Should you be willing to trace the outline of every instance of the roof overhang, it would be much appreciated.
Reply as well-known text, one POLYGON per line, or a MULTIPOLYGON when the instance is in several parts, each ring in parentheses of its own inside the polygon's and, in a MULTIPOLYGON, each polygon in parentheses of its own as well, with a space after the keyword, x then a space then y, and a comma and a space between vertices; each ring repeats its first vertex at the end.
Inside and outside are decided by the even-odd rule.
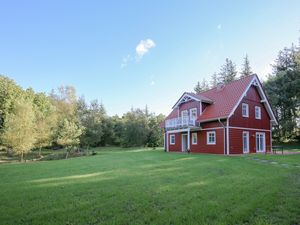
POLYGON ((195 94, 192 95, 192 94, 186 92, 185 91, 182 95, 172 108, 173 109, 177 107, 181 104, 191 101, 198 101, 205 102, 210 104, 214 102, 211 101, 206 100, 208 99, 202 99, 201 96, 195 96, 195 94))

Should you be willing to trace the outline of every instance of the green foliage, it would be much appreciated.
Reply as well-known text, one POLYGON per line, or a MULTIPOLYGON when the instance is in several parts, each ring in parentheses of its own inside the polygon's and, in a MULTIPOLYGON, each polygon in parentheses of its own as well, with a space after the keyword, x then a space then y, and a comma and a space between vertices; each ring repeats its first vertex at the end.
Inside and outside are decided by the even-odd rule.
POLYGON ((35 122, 35 117, 33 108, 31 103, 22 99, 18 99, 14 104, 14 107, 12 112, 6 116, 4 124, 4 132, 2 136, 3 142, 6 146, 12 149, 15 153, 21 157, 21 161, 23 161, 23 156, 33 148, 36 141, 35 122))
POLYGON ((57 143, 62 146, 66 148, 67 152, 66 159, 68 156, 69 152, 80 144, 80 137, 83 131, 83 128, 79 126, 75 123, 72 121, 67 120, 69 119, 64 119, 59 126, 57 137, 57 143))
POLYGON ((253 72, 251 70, 249 59, 247 53, 244 59, 244 62, 242 66, 242 71, 240 73, 241 76, 239 77, 245 77, 253 74, 253 72))
POLYGON ((194 91, 197 93, 199 93, 203 91, 205 91, 209 89, 209 85, 207 81, 206 81, 204 78, 200 84, 199 80, 194 88, 194 91))
POLYGON ((22 89, 17 85, 16 85, 14 81, 2 75, 0 75, 0 128, 3 133, 3 128, 4 122, 7 116, 11 113, 14 108, 15 102, 19 99, 23 97, 24 97, 24 93, 22 89))
POLYGON ((289 141, 300 137, 299 131, 300 129, 300 123, 299 119, 300 113, 300 64, 298 60, 300 52, 299 48, 293 46, 290 48, 286 48, 278 53, 278 57, 274 66, 273 75, 264 83, 264 87, 270 99, 275 114, 278 119, 279 124, 275 128, 273 134, 274 138, 278 141, 289 141))
POLYGON ((230 60, 231 59, 226 58, 225 63, 221 68, 218 77, 218 82, 226 84, 236 79, 236 77, 237 73, 235 64, 230 60))

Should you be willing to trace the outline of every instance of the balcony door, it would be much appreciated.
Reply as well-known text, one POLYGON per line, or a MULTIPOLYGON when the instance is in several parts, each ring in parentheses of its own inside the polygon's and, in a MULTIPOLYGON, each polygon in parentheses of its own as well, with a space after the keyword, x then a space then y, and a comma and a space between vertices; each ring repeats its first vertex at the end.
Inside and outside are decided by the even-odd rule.
POLYGON ((182 125, 187 125, 188 123, 188 111, 186 110, 185 110, 181 111, 181 113, 182 125))

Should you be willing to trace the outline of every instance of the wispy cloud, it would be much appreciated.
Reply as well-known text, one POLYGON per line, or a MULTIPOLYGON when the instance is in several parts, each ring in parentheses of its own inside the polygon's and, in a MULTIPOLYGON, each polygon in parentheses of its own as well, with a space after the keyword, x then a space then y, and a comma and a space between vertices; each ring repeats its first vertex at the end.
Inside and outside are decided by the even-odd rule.
POLYGON ((127 56, 123 57, 121 65, 121 68, 125 68, 132 59, 132 57, 128 54, 127 56))
POLYGON ((218 30, 221 30, 222 28, 222 24, 218 24, 217 27, 218 30))
POLYGON ((136 55, 140 60, 152 47, 153 49, 156 45, 155 42, 151 39, 147 39, 145 40, 141 40, 137 46, 136 47, 136 55))
POLYGON ((121 63, 121 67, 122 69, 126 67, 127 67, 128 64, 135 59, 137 62, 141 60, 145 54, 149 52, 150 49, 155 47, 156 46, 155 42, 151 39, 148 39, 144 40, 140 40, 140 41, 136 47, 135 49, 135 53, 131 55, 135 55, 136 56, 131 56, 129 53, 127 56, 123 57, 121 63))
POLYGON ((153 79, 150 83, 150 86, 154 86, 155 85, 155 81, 153 79))

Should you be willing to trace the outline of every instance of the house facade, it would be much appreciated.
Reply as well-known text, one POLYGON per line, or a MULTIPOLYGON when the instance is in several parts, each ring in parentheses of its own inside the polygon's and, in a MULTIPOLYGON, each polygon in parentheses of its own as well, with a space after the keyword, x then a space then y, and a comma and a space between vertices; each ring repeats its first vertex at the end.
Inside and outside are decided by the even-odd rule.
POLYGON ((197 94, 185 92, 174 105, 171 112, 162 124, 164 131, 164 141, 165 151, 172 152, 184 152, 189 151, 193 153, 202 153, 223 154, 227 155, 232 154, 261 153, 272 151, 272 126, 278 123, 276 119, 257 75, 251 75, 224 85, 219 85, 212 89, 197 94))

